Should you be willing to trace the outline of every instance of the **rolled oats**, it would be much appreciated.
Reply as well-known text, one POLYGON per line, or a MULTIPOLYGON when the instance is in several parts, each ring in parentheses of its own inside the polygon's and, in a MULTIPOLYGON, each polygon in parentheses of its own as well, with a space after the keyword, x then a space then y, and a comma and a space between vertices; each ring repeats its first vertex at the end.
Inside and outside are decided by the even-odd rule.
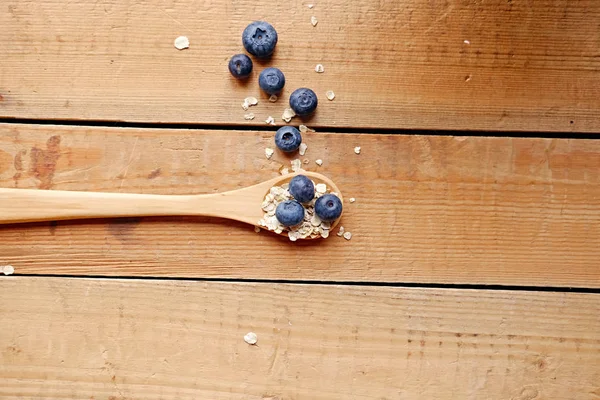
POLYGON ((331 101, 334 100, 335 96, 335 93, 332 91, 330 90, 326 92, 326 95, 327 99, 331 101))
POLYGON ((174 46, 179 50, 181 50, 189 48, 190 44, 189 39, 185 36, 178 36, 174 41, 174 46))
POLYGON ((324 165, 323 164, 323 160, 319 159, 315 160, 315 163, 320 166, 324 165))
POLYGON ((304 156, 306 152, 308 146, 304 143, 301 143, 299 147, 299 154, 302 156, 304 156))
POLYGON ((329 188, 324 184, 318 184, 319 189, 324 191, 315 193, 315 199, 304 205, 305 209, 305 214, 303 222, 296 226, 292 227, 285 227, 279 223, 275 214, 276 209, 279 204, 285 201, 293 199, 289 191, 289 184, 282 184, 284 185, 272 187, 266 195, 262 204, 262 209, 264 213, 263 218, 258 222, 258 226, 265 228, 276 233, 286 233, 291 242, 300 239, 326 237, 330 236, 331 223, 326 221, 322 221, 314 212, 315 203, 317 198, 327 192, 329 188))
POLYGON ((271 159, 272 155, 273 157, 274 152, 275 151, 271 148, 265 148, 265 154, 267 159, 271 159))
POLYGON ((288 123, 290 122, 292 118, 296 116, 296 113, 290 108, 286 108, 283 113, 282 116, 282 120, 283 120, 288 123))
POLYGON ((316 26, 318 23, 318 21, 316 17, 315 16, 311 16, 311 25, 312 23, 313 27, 317 27, 316 26))
POLYGON ((360 154, 361 152, 361 148, 362 147, 358 146, 354 148, 354 152, 357 154, 360 154))
POLYGON ((315 71, 318 73, 323 73, 324 71, 324 66, 321 64, 317 64, 315 68, 315 71))

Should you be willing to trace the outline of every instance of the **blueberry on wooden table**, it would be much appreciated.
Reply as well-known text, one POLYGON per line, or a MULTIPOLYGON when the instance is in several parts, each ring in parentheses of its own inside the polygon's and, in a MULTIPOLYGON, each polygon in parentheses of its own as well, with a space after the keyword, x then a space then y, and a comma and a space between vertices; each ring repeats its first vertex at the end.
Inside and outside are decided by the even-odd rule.
POLYGON ((330 194, 325 194, 317 199, 315 203, 315 213, 322 221, 326 221, 330 222, 336 220, 341 216, 343 208, 341 200, 336 195, 330 194))
POLYGON ((291 179, 288 189, 290 193, 298 202, 303 203, 307 203, 311 201, 314 197, 315 193, 315 188, 312 180, 304 175, 297 175, 291 179))
POLYGON ((276 209, 275 215, 277 219, 280 223, 286 227, 296 226, 302 222, 304 218, 305 214, 305 209, 300 203, 295 200, 289 200, 279 204, 276 209))
POLYGON ((286 152, 292 152, 297 150, 302 142, 302 137, 300 132, 297 128, 290 126, 283 126, 276 131, 275 138, 275 144, 281 151, 286 152))
POLYGON ((274 95, 280 93, 283 88, 285 84, 285 77, 281 70, 274 68, 270 67, 265 69, 260 73, 259 78, 259 85, 261 89, 265 92, 270 95, 274 95))
POLYGON ((259 58, 265 58, 270 56, 274 50, 278 40, 278 36, 276 31, 272 25, 263 21, 255 21, 248 25, 243 32, 242 39, 244 48, 251 54, 259 58))
POLYGON ((247 55, 243 54, 238 54, 231 57, 229 62, 228 67, 231 74, 237 79, 244 79, 248 77, 251 73, 253 69, 253 64, 251 59, 247 55))
POLYGON ((318 104, 318 100, 317 96, 314 91, 308 88, 299 88, 293 92, 290 96, 289 102, 290 106, 295 113, 300 116, 305 116, 310 114, 314 112, 318 104))

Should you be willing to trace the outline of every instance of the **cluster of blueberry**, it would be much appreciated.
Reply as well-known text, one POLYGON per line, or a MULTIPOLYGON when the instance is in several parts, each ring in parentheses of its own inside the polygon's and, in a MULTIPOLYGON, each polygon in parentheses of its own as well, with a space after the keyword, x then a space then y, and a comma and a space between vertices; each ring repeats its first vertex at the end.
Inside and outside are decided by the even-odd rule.
MULTIPOLYGON (((312 180, 304 175, 297 175, 290 180, 288 191, 293 196, 294 200, 284 201, 277 206, 275 213, 277 220, 286 227, 298 226, 304 220, 305 214, 305 207, 301 204, 306 204, 312 201, 315 196, 315 188, 312 180)), ((342 203, 338 196, 331 194, 324 194, 316 200, 314 207, 314 212, 321 221, 331 222, 336 220, 342 215, 342 203)))
MULTIPOLYGON (((278 36, 276 31, 272 25, 263 21, 255 21, 248 25, 243 32, 242 37, 243 45, 247 52, 259 58, 268 58, 273 52, 278 40, 278 36)), ((290 107, 298 116, 305 116, 314 112, 318 104, 318 99, 314 91, 308 88, 300 88, 291 93, 289 101, 290 107)), ((259 76, 259 87, 269 95, 276 95, 280 93, 285 84, 285 77, 281 70, 271 67, 263 70, 259 76)), ((232 57, 229 62, 229 70, 234 77, 238 79, 245 79, 249 77, 253 69, 253 64, 251 59, 245 54, 237 54, 232 57)))
MULTIPOLYGON (((305 215, 305 205, 309 205, 315 197, 315 188, 311 179, 304 175, 297 175, 290 180, 289 187, 289 192, 294 199, 285 201, 278 204, 275 213, 277 220, 285 227, 297 226, 303 222, 305 215)), ((248 25, 242 33, 242 42, 247 52, 258 58, 268 58, 273 52, 278 40, 277 32, 271 24, 263 21, 255 21, 248 25)), ((314 112, 318 104, 318 98, 314 91, 308 88, 298 88, 290 95, 289 102, 290 107, 298 116, 305 116, 314 112)), ((314 212, 320 220, 330 222, 334 221, 342 215, 342 203, 339 197, 333 194, 324 194, 314 202, 314 212)), ((259 76, 259 87, 269 95, 278 95, 285 86, 285 77, 281 70, 271 67, 263 70, 259 76)), ((278 130, 275 136, 275 144, 281 151, 292 152, 298 149, 302 141, 301 133, 297 128, 290 126, 284 126, 278 130)), ((238 79, 245 79, 249 77, 253 69, 252 59, 244 54, 237 54, 230 59, 228 67, 231 74, 238 79)))

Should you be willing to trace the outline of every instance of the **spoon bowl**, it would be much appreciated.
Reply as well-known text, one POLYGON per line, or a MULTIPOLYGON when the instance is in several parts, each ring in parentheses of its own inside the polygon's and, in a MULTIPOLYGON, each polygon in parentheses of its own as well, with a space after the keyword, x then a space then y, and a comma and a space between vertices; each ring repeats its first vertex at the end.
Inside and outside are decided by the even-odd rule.
MULTIPOLYGON (((304 171, 277 177, 248 187, 214 194, 190 195, 164 195, 117 193, 0 188, 0 224, 82 219, 157 216, 205 216, 223 218, 243 222, 258 227, 258 222, 264 215, 261 205, 272 187, 288 183, 295 175, 305 175, 317 183, 324 183, 332 192, 336 192, 343 204, 343 198, 339 189, 332 180, 321 174, 304 171)), ((331 230, 339 223, 339 218, 331 224, 331 230)))

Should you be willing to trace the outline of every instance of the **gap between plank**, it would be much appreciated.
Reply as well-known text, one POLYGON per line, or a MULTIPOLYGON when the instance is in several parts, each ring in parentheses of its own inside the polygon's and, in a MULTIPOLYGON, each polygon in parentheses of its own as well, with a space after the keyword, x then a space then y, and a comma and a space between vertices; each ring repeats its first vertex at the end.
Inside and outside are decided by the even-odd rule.
MULTIPOLYGON (((451 136, 496 137, 533 138, 576 139, 596 140, 600 139, 600 134, 594 133, 570 132, 542 132, 506 131, 464 130, 435 130, 413 129, 379 128, 354 128, 312 125, 309 127, 314 128, 323 133, 374 134, 402 134, 406 135, 451 136)), ((281 127, 266 125, 262 126, 250 125, 209 124, 195 123, 162 123, 92 120, 46 120, 19 118, 0 118, 0 124, 31 125, 31 124, 42 125, 94 127, 119 128, 158 129, 218 130, 257 131, 275 131, 281 127)))
POLYGON ((530 286, 496 285, 474 284, 445 284, 423 283, 386 282, 336 281, 310 280, 285 280, 226 278, 169 277, 143 276, 125 276, 91 275, 47 274, 14 274, 15 277, 41 278, 97 279, 138 280, 167 281, 167 280, 184 281, 209 282, 242 283, 277 284, 302 285, 328 285, 343 286, 376 287, 418 288, 433 289, 466 290, 476 290, 534 292, 580 293, 589 294, 600 294, 600 288, 562 287, 530 286))

